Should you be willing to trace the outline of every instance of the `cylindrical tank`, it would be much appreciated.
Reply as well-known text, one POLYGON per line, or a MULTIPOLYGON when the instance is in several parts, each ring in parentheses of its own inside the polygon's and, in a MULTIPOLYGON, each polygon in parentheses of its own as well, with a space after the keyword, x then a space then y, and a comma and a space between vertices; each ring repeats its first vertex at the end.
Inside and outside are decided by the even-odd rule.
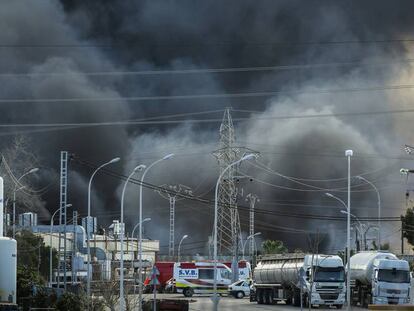
POLYGON ((304 264, 304 255, 292 256, 279 255, 277 256, 273 256, 266 258, 262 258, 258 263, 254 271, 254 279, 257 284, 281 284, 284 286, 286 286, 298 283, 299 270, 304 264))
POLYGON ((17 244, 16 240, 6 237, 0 237, 0 248, 1 252, 0 261, 0 303, 8 302, 11 303, 16 303, 16 280, 17 258, 17 244))
POLYGON ((356 280, 364 284, 369 284, 371 283, 374 266, 376 260, 384 259, 399 260, 394 254, 385 252, 361 252, 354 255, 350 258, 350 262, 351 280, 356 280))

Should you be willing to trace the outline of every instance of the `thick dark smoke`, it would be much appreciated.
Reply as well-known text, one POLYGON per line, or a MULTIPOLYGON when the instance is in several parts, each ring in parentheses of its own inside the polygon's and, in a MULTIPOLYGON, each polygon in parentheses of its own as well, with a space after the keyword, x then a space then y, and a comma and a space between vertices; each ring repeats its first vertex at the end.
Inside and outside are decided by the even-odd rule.
MULTIPOLYGON (((29 76, 0 76, 0 98, 119 98, 119 101, 91 101, 1 104, 1 123, 95 122, 136 119, 164 115, 221 109, 230 106, 235 109, 259 111, 246 122, 236 124, 237 143, 261 152, 260 163, 243 165, 242 171, 256 178, 252 183, 240 182, 244 193, 255 192, 261 199, 258 207, 276 211, 339 216, 337 204, 323 197, 324 191, 299 191, 276 188, 265 183, 308 190, 313 189, 281 178, 254 166, 263 164, 283 174, 308 179, 329 179, 347 176, 343 150, 350 148, 356 151, 352 169, 354 173, 375 172, 366 176, 377 183, 384 195, 384 215, 400 215, 403 187, 398 176, 399 162, 383 156, 399 154, 402 144, 410 141, 410 115, 341 116, 342 112, 388 110, 409 108, 412 100, 410 91, 311 93, 316 90, 357 89, 381 85, 411 84, 413 70, 409 64, 395 61, 410 58, 411 44, 397 39, 409 38, 414 29, 411 13, 414 8, 412 1, 399 1, 397 5, 388 1, 246 1, 68 1, 62 0, 61 4, 51 1, 16 1, 0 4, 1 33, 0 68, 2 73, 29 73, 29 76), (228 73, 177 74, 142 76, 89 76, 84 72, 214 68, 322 64, 337 65, 289 68, 284 70, 228 73), (125 102, 121 97, 260 92, 282 91, 281 96, 263 97, 137 102, 125 102), (326 118, 264 119, 270 117, 332 113, 339 116, 326 118), (376 62, 377 66, 360 66, 361 62, 376 62), (52 72, 66 73, 62 75, 47 75, 52 72)), ((35 150, 47 165, 58 170, 60 150, 67 150, 94 163, 101 163, 119 155, 125 160, 112 168, 126 174, 139 163, 147 164, 170 152, 178 154, 175 159, 158 165, 148 175, 148 181, 155 184, 178 183, 191 186, 196 194, 212 198, 211 189, 217 177, 218 168, 211 152, 217 148, 219 123, 162 126, 117 126, 48 131, 29 134, 35 150)), ((294 218, 268 217, 259 214, 257 228, 265 238, 283 239, 290 248, 308 248, 308 238, 302 233, 286 232, 286 227, 315 232, 315 228, 339 236, 334 242, 325 237, 324 244, 327 250, 341 247, 343 224, 294 218)), ((211 207, 188 201, 177 202, 177 237, 188 233, 194 242, 206 240, 211 231, 212 213, 211 207)), ((120 181, 100 174, 94 182, 94 211, 100 215, 101 222, 107 225, 119 210, 120 181)), ((168 220, 168 203, 151 190, 145 190, 145 214, 153 219, 147 231, 149 236, 167 242, 168 220)), ((76 208, 85 212, 87 183, 91 170, 73 162, 70 184, 70 199, 76 208)), ((353 205, 358 216, 375 216, 375 194, 371 192, 355 192, 353 205)), ((130 186, 127 196, 128 226, 136 223, 138 200, 136 187, 130 186)), ((340 180, 335 182, 303 181, 321 188, 343 188, 347 182, 340 180)), ((49 212, 57 207, 58 195, 54 192, 45 197, 49 212)), ((386 224, 384 236, 394 233, 396 223, 386 224)), ((247 214, 241 213, 243 230, 247 230, 247 214)), ((345 199, 345 192, 341 189, 336 194, 345 199)), ((246 206, 245 197, 240 197, 239 203, 246 206)), ((247 116, 234 111, 234 117, 247 116)), ((220 118, 219 113, 207 117, 220 118)), ((368 190, 366 186, 355 190, 368 190)))

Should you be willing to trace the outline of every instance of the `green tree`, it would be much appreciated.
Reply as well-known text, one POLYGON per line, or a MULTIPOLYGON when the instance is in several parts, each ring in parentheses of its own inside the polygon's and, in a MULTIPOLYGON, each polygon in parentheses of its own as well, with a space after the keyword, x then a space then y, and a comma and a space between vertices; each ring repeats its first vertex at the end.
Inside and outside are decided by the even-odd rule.
MULTIPOLYGON (((35 271, 39 273, 43 280, 47 280, 49 276, 49 257, 50 247, 45 245, 42 237, 38 236, 27 230, 19 231, 16 236, 17 244, 17 263, 18 267, 25 267, 26 270, 35 271)), ((53 250, 52 255, 53 268, 56 268, 58 263, 57 255, 55 250, 53 250)))
POLYGON ((262 242, 262 247, 264 254, 281 254, 289 252, 286 246, 285 247, 282 241, 278 240, 264 240, 266 241, 262 242))
MULTIPOLYGON (((17 297, 19 304, 23 305, 23 310, 27 310, 31 307, 45 307, 53 305, 56 300, 55 295, 48 295, 44 288, 47 279, 49 275, 49 252, 50 248, 45 246, 42 238, 28 231, 24 230, 16 233, 17 247, 17 297)), ((54 266, 57 267, 57 259, 56 252, 53 252, 54 262, 54 266)))
POLYGON ((413 207, 407 209, 405 216, 401 216, 402 225, 403 235, 407 240, 410 245, 414 246, 414 211, 413 207))

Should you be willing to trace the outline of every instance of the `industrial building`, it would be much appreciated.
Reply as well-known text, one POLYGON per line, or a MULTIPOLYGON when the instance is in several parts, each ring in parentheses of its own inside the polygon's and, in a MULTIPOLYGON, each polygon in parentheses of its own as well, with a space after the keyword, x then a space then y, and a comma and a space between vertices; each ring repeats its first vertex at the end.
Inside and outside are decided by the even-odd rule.
MULTIPOLYGON (((118 224, 118 221, 114 221, 107 231, 102 230, 98 233, 92 232, 90 235, 91 263, 92 271, 91 275, 92 281, 106 281, 119 278, 120 254, 121 245, 119 236, 116 231, 111 229, 118 224)), ((66 225, 66 257, 71 261, 67 263, 66 282, 78 282, 85 281, 87 274, 87 241, 86 232, 83 226, 77 225, 66 225)), ((62 247, 65 235, 63 226, 36 225, 24 228, 30 230, 35 234, 43 238, 45 245, 50 246, 55 249, 63 251, 62 247), (61 240, 59 245, 59 236, 61 240)), ((126 279, 131 279, 135 278, 138 266, 139 268, 138 255, 139 244, 137 238, 130 238, 127 233, 124 238, 124 274, 126 279)), ((151 267, 156 260, 159 249, 159 240, 142 239, 142 266, 144 273, 147 267, 151 267)), ((54 269, 51 283, 55 284, 63 282, 63 271, 59 273, 60 277, 58 280, 56 268, 54 269)))

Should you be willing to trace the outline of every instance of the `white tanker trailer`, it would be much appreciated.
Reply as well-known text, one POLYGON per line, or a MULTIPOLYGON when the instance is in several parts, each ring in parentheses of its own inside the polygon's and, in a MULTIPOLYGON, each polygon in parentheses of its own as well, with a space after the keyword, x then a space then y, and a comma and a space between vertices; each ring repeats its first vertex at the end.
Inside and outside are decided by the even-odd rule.
POLYGON ((340 309, 345 302, 345 275, 343 261, 339 256, 333 255, 314 255, 298 254, 294 254, 273 255, 261 257, 254 271, 254 296, 251 300, 256 300, 258 304, 271 304, 278 301, 284 301, 288 304, 299 306, 301 305, 301 288, 302 290, 303 306, 314 305, 320 305, 335 306, 340 309))
POLYGON ((366 307, 370 304, 405 304, 410 302, 410 273, 408 261, 400 260, 392 253, 371 251, 372 252, 360 252, 351 257, 350 261, 351 281, 351 305, 359 305, 366 307))

